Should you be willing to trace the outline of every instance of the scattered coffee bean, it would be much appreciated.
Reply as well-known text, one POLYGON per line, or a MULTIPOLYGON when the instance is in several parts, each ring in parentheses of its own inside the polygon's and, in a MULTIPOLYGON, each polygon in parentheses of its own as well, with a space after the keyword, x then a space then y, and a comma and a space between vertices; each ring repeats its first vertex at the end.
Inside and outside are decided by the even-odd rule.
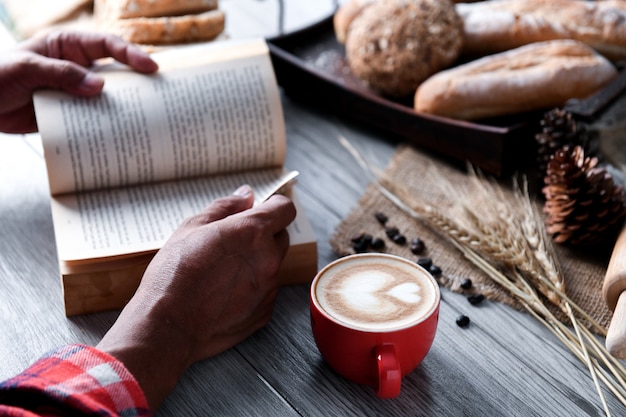
POLYGON ((362 241, 363 238, 365 234, 364 232, 361 232, 356 234, 351 237, 351 242, 354 243, 362 241))
POLYGON ((385 241, 379 238, 373 238, 370 244, 370 246, 374 249, 381 249, 385 247, 385 241))
POLYGON ((485 298, 486 297, 482 294, 473 294, 475 295, 471 295, 467 298, 470 304, 475 305, 476 305, 482 302, 485 298))
POLYGON ((352 246, 355 252, 358 253, 362 253, 367 251, 369 244, 369 243, 363 240, 359 240, 361 241, 354 242, 352 246))
POLYGON ((370 245, 372 241, 373 237, 372 235, 365 233, 362 238, 362 241, 366 243, 368 245, 370 245))
POLYGON ((397 234, 390 238, 394 241, 393 242, 399 245, 403 245, 406 244, 406 238, 404 235, 400 234, 397 234))
POLYGON ((472 283, 471 279, 467 278, 465 278, 461 280, 460 287, 463 289, 469 289, 472 287, 472 283))
POLYGON ((428 269, 429 271, 433 276, 437 276, 441 275, 442 271, 440 267, 436 265, 432 264, 428 269))
POLYGON ((456 324, 460 327, 467 327, 470 323, 470 319, 468 316, 464 315, 459 315, 456 319, 456 324))
POLYGON ((388 237, 392 239, 393 239, 393 237, 400 234, 399 229, 396 227, 386 227, 385 232, 388 237))
POLYGON ((429 270, 432 265, 432 261, 431 258, 427 257, 422 257, 417 260, 417 264, 428 270, 429 270))
POLYGON ((376 212, 375 215, 375 217, 380 224, 385 225, 388 220, 388 218, 384 213, 380 212, 376 212))
POLYGON ((423 241, 419 238, 414 238, 413 240, 412 238, 410 245, 410 249, 413 254, 418 255, 424 252, 425 248, 425 245, 423 241))

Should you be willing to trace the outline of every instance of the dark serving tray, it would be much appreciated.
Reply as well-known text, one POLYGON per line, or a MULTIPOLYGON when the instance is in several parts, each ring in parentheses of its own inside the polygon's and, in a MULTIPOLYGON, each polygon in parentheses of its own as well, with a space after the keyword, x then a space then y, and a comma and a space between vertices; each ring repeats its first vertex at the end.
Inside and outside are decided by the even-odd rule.
POLYGON ((415 112, 412 107, 412 97, 405 102, 388 99, 373 92, 360 80, 351 73, 345 59, 345 49, 335 38, 331 16, 303 29, 267 40, 278 82, 285 92, 292 98, 380 130, 416 146, 459 162, 468 161, 485 172, 498 176, 511 173, 534 162, 536 147, 534 136, 538 132, 542 112, 538 112, 475 122, 462 121, 415 112))

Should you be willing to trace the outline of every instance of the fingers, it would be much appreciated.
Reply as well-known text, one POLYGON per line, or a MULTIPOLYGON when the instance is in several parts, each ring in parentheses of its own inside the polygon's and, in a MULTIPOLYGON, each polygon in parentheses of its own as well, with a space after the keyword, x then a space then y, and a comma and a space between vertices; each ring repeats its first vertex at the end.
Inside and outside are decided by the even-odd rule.
POLYGON ((289 224, 294 220, 296 213, 295 207, 292 201, 286 197, 277 195, 272 197, 262 204, 253 208, 229 217, 223 225, 231 230, 231 246, 228 251, 240 250, 243 246, 249 248, 244 252, 248 262, 255 264, 260 276, 268 278, 274 276, 278 270, 283 259, 289 248, 289 235, 286 229, 289 224), (234 231, 240 234, 237 238, 233 235, 234 231))
POLYGON ((32 96, 34 91, 41 88, 47 88, 59 90, 78 96, 92 96, 100 93, 104 85, 103 78, 87 69, 97 58, 112 57, 140 72, 151 73, 158 69, 157 65, 146 52, 118 37, 108 34, 56 31, 22 42, 14 49, 0 55, 0 131, 14 133, 26 133, 35 131, 37 127, 32 109, 32 96))
POLYGON ((110 34, 64 31, 54 31, 45 35, 26 42, 24 48, 51 58, 69 60, 85 67, 91 66, 94 60, 106 57, 111 57, 122 63, 127 64, 135 70, 144 73, 151 73, 156 71, 158 67, 148 54, 136 45, 129 43, 118 37, 110 34))
POLYGON ((188 222, 194 224, 207 224, 239 213, 243 216, 258 216, 262 224, 267 224, 271 233, 275 234, 286 228, 294 219, 296 214, 296 210, 291 200, 284 196, 280 195, 273 196, 263 203, 254 208, 252 212, 245 211, 253 207, 254 195, 252 188, 248 185, 243 185, 230 196, 218 199, 214 201, 204 210, 200 213, 190 218, 188 222))
POLYGON ((90 72, 82 66, 70 61, 50 58, 34 54, 32 54, 19 64, 20 70, 19 82, 23 85, 24 89, 33 91, 40 88, 49 88, 61 90, 74 95, 83 96, 89 96, 97 94, 101 92, 105 81, 99 76, 90 72))
POLYGON ((268 222, 272 233, 277 233, 286 228, 296 217, 296 209, 292 201, 284 195, 274 195, 264 202, 255 208, 257 215, 261 217, 263 221, 268 222))

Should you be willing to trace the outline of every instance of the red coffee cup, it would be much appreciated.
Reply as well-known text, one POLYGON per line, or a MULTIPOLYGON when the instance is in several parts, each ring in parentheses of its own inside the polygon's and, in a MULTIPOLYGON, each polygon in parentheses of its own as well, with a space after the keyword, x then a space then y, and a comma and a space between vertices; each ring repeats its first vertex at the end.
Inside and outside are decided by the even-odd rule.
POLYGON ((329 366, 340 375, 354 382, 372 386, 380 398, 392 398, 399 395, 402 379, 418 366, 431 348, 436 333, 440 302, 439 286, 430 273, 420 266, 404 258, 388 254, 368 253, 345 256, 331 263, 318 272, 311 285, 310 302, 312 332, 321 355, 329 366))

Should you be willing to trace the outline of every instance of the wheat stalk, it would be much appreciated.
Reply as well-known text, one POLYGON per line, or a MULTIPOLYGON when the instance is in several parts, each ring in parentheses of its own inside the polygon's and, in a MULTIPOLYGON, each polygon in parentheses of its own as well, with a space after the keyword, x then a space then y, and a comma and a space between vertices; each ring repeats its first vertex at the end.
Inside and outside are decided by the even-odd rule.
POLYGON ((605 329, 594 320, 566 295, 564 279, 552 243, 547 237, 542 217, 530 198, 525 179, 520 187, 515 182, 513 201, 505 196, 501 187, 470 169, 470 188, 461 190, 442 180, 442 176, 437 174, 438 182, 452 195, 458 195, 457 201, 464 205, 465 222, 454 220, 429 203, 420 199, 407 188, 370 166, 344 137, 340 141, 372 178, 372 182, 380 192, 408 215, 446 238, 469 260, 493 281, 503 287, 516 300, 545 326, 588 368, 606 415, 611 415, 600 385, 601 381, 619 401, 626 406, 626 370, 606 349, 588 328, 582 325, 575 312, 598 333, 605 334, 605 329), (496 202, 480 206, 487 212, 478 213, 463 193, 479 193, 483 201, 496 202), (546 303, 546 299, 561 310, 569 318, 571 329, 556 318, 546 303))

